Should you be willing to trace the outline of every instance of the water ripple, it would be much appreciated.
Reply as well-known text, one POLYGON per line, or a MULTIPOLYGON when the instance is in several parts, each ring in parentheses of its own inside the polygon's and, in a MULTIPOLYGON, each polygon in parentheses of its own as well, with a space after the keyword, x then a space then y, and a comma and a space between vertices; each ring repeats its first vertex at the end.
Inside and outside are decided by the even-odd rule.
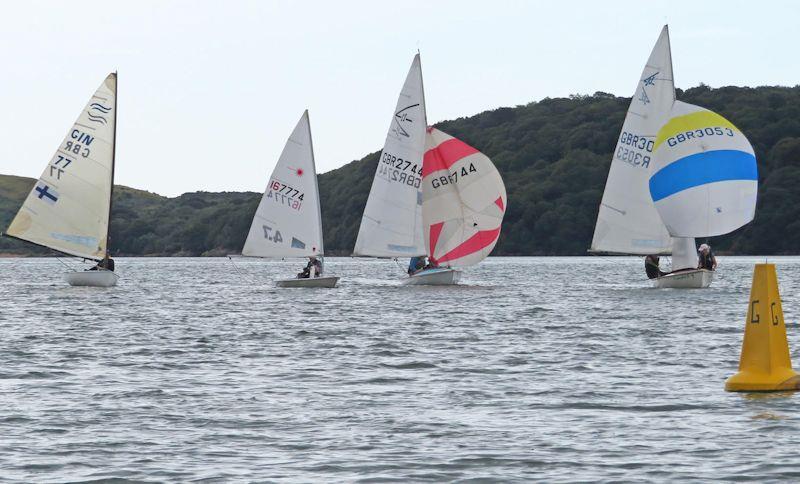
MULTIPOLYGON (((329 259, 326 268, 342 276, 341 287, 331 291, 278 290, 271 280, 297 271, 298 261, 236 261, 245 279, 224 259, 119 259, 120 286, 100 291, 37 281, 60 274, 60 264, 50 259, 0 259, 0 301, 0 482, 85 482, 418 481, 495 482, 790 480, 799 479, 794 448, 800 420, 796 394, 731 394, 723 391, 724 380, 736 370, 754 258, 720 258, 720 278, 705 291, 659 291, 648 288, 639 258, 493 258, 464 274, 463 286, 430 288, 398 285, 398 267, 391 261, 329 259)), ((777 262, 791 348, 799 350, 798 311, 800 258, 769 258, 777 262)))

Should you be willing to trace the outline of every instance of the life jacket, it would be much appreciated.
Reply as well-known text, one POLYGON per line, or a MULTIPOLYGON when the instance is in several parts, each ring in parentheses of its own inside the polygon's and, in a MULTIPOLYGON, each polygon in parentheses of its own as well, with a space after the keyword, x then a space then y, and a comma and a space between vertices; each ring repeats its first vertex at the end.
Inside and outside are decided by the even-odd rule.
POLYGON ((645 258, 645 265, 647 277, 650 279, 658 278, 661 274, 660 268, 658 264, 648 258, 645 258))
POLYGON ((699 257, 700 268, 709 270, 713 270, 713 264, 714 258, 713 254, 710 250, 708 253, 701 253, 699 257))

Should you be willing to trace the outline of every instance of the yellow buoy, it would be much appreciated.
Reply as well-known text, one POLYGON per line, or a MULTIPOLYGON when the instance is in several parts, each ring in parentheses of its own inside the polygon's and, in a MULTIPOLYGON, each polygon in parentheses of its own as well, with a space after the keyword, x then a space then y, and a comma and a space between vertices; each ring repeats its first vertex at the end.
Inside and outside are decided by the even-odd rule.
POLYGON ((778 286, 775 265, 766 263, 755 265, 739 368, 739 372, 727 380, 725 386, 725 391, 780 391, 800 389, 800 376, 792 368, 778 286))

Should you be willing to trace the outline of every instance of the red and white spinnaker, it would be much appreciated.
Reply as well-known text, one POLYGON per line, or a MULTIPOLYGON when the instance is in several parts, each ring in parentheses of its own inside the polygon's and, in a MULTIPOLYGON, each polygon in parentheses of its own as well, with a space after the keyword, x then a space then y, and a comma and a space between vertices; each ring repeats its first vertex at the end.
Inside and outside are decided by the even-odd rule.
POLYGON ((426 147, 423 163, 423 192, 422 215, 425 244, 430 258, 441 267, 464 267, 477 264, 489 255, 497 242, 507 205, 506 191, 500 174, 487 156, 463 142, 435 128, 427 128, 426 147))

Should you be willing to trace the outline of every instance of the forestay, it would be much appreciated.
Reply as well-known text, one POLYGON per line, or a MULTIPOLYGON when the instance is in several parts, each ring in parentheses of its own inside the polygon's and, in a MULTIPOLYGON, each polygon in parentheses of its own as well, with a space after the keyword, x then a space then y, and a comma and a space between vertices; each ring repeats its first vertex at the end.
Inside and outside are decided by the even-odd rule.
POLYGON ((709 237, 729 233, 754 219, 757 195, 758 171, 753 149, 746 137, 727 119, 707 109, 679 101, 674 104, 669 121, 659 131, 654 147, 653 174, 649 182, 649 190, 656 207, 670 234, 677 237, 709 237))
POLYGON ((260 257, 309 257, 323 254, 323 243, 320 206, 308 111, 305 111, 288 140, 282 152, 257 209, 241 255, 260 257))
POLYGON ((362 218, 353 255, 380 257, 405 257, 425 255, 422 234, 421 203, 422 161, 425 143, 426 116, 420 58, 418 53, 414 58, 396 105, 362 218))
POLYGON ((117 76, 113 72, 103 82, 86 105, 34 186, 7 231, 9 235, 68 254, 94 260, 102 259, 107 252, 110 205, 113 181, 114 144, 115 140, 117 76))
POLYGON ((648 190, 648 182, 652 163, 653 149, 657 132, 666 119, 675 97, 668 28, 665 26, 649 57, 631 102, 615 149, 599 211, 591 247, 591 251, 634 254, 669 253, 671 245, 670 237, 656 210, 648 190))
POLYGON ((429 128, 426 138, 426 151, 424 156, 422 213, 425 243, 431 260, 443 267, 463 267, 476 264, 489 255, 498 239, 507 205, 506 191, 500 174, 487 156, 463 142, 434 128, 429 128))

